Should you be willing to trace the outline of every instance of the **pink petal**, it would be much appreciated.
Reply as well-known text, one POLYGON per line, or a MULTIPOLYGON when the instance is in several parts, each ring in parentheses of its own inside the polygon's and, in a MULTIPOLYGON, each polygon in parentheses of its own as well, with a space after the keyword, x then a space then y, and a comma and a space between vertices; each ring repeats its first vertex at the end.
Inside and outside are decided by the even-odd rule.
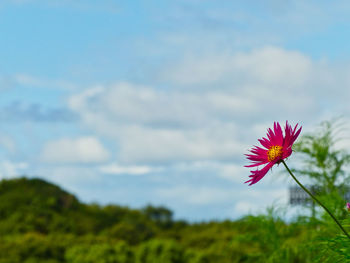
POLYGON ((277 145, 282 145, 283 141, 283 134, 282 129, 279 123, 277 122, 275 122, 274 125, 275 136, 275 140, 277 145))
POLYGON ((266 164, 267 163, 269 163, 269 161, 265 161, 263 162, 255 163, 250 165, 246 165, 243 167, 254 167, 266 164))
POLYGON ((273 162, 269 162, 267 165, 260 170, 251 171, 251 175, 250 176, 248 176, 252 178, 244 183, 251 183, 248 185, 252 185, 256 183, 261 180, 272 167, 275 163, 273 162))
POLYGON ((267 140, 269 139, 261 138, 263 139, 258 139, 258 140, 261 144, 263 146, 268 149, 272 146, 273 146, 271 142, 272 141, 267 140))

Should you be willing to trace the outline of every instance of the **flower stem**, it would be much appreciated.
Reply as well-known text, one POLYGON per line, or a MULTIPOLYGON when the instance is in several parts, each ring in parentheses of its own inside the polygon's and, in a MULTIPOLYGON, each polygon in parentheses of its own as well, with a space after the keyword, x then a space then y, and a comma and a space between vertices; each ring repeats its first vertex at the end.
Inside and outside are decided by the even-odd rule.
POLYGON ((315 201, 322 207, 323 207, 326 211, 336 223, 346 236, 350 239, 350 235, 347 232, 335 217, 326 206, 321 203, 310 191, 301 184, 293 174, 289 168, 284 161, 285 160, 281 160, 281 162, 282 162, 289 173, 300 187, 306 192, 310 195, 311 198, 315 201))

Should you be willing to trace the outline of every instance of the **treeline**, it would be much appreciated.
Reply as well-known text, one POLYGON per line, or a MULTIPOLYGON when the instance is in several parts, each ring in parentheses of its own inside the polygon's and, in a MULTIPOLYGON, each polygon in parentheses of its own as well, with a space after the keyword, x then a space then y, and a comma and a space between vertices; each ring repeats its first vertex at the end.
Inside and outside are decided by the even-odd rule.
POLYGON ((315 219, 300 218, 293 223, 286 224, 272 208, 266 215, 256 216, 248 216, 236 221, 213 222, 190 224, 184 221, 173 220, 171 211, 163 207, 148 206, 140 210, 115 205, 101 206, 94 204, 84 204, 78 201, 76 197, 64 191, 57 186, 40 179, 20 178, 0 181, 0 262, 14 262, 35 263, 45 262, 56 263, 60 262, 75 263, 183 263, 282 262, 316 262, 322 253, 329 248, 323 244, 319 237, 334 237, 337 229, 327 225, 322 221, 315 219))

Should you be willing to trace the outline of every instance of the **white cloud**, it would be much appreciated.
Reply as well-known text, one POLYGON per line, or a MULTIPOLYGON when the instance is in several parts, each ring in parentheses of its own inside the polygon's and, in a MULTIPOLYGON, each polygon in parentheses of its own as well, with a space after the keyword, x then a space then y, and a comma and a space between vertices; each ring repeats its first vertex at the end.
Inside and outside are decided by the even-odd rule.
POLYGON ((120 142, 120 146, 119 157, 121 161, 129 163, 131 162, 142 163, 161 163, 202 160, 222 160, 233 159, 242 154, 242 145, 239 141, 235 140, 234 128, 229 126, 221 125, 217 127, 206 127, 202 129, 181 130, 173 129, 156 129, 145 127, 127 127, 119 134, 120 142))
POLYGON ((156 169, 150 166, 137 166, 133 165, 129 166, 125 166, 117 164, 113 163, 115 164, 110 164, 99 167, 99 171, 105 174, 112 174, 117 175, 121 174, 136 175, 141 175, 150 173, 160 169, 156 169))
POLYGON ((243 52, 233 53, 229 52, 221 53, 215 53, 210 55, 192 56, 185 57, 179 64, 164 70, 161 76, 162 80, 173 82, 179 85, 197 85, 198 87, 212 85, 223 84, 227 87, 228 84, 249 86, 258 84, 258 86, 287 84, 287 87, 296 87, 306 81, 312 69, 312 63, 310 59, 301 53, 296 51, 288 51, 280 48, 272 47, 264 47, 266 48, 254 49, 249 52, 243 52))
POLYGON ((55 163, 99 163, 108 160, 109 154, 100 142, 94 137, 86 136, 87 137, 74 138, 76 139, 64 138, 47 142, 44 146, 41 153, 41 158, 44 162, 55 163))
POLYGON ((173 91, 163 91, 159 89, 126 83, 119 83, 109 87, 98 86, 87 90, 70 98, 70 105, 72 109, 80 112, 87 122, 94 122, 94 118, 111 119, 118 121, 118 124, 137 124, 167 127, 202 125, 217 119, 233 117, 248 112, 255 112, 259 109, 246 97, 219 91, 196 92, 173 91))

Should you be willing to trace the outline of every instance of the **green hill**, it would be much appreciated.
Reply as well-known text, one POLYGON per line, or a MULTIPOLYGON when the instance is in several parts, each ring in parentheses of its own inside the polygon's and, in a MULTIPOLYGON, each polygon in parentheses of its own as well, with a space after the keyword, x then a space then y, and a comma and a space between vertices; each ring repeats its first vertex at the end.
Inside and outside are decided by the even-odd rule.
POLYGON ((30 232, 33 231, 43 233, 47 233, 51 231, 68 229, 68 226, 64 226, 63 221, 75 211, 80 209, 81 205, 76 197, 64 191, 57 186, 40 179, 35 179, 19 178, 10 180, 2 180, 0 183, 0 234, 5 235, 16 233, 30 232))
POLYGON ((63 190, 57 186, 40 179, 36 179, 18 178, 19 179, 5 180, 0 181, 0 214, 1 218, 7 218, 18 212, 25 213, 34 213, 39 216, 48 212, 64 213, 64 212, 76 210, 80 205, 76 197, 63 190))
POLYGON ((139 227, 134 230, 146 236, 142 239, 152 236, 157 218, 165 219, 163 214, 166 214, 169 221, 171 220, 171 212, 164 208, 148 207, 141 211, 115 205, 101 206, 94 204, 83 204, 73 195, 63 190, 57 186, 40 179, 17 178, 19 179, 3 180, 0 183, 0 234, 4 235, 31 232, 36 232, 44 234, 55 233, 70 233, 80 235, 90 233, 98 234, 109 228, 111 233, 116 232, 121 233, 121 227, 125 231, 132 233, 135 227, 139 227))

